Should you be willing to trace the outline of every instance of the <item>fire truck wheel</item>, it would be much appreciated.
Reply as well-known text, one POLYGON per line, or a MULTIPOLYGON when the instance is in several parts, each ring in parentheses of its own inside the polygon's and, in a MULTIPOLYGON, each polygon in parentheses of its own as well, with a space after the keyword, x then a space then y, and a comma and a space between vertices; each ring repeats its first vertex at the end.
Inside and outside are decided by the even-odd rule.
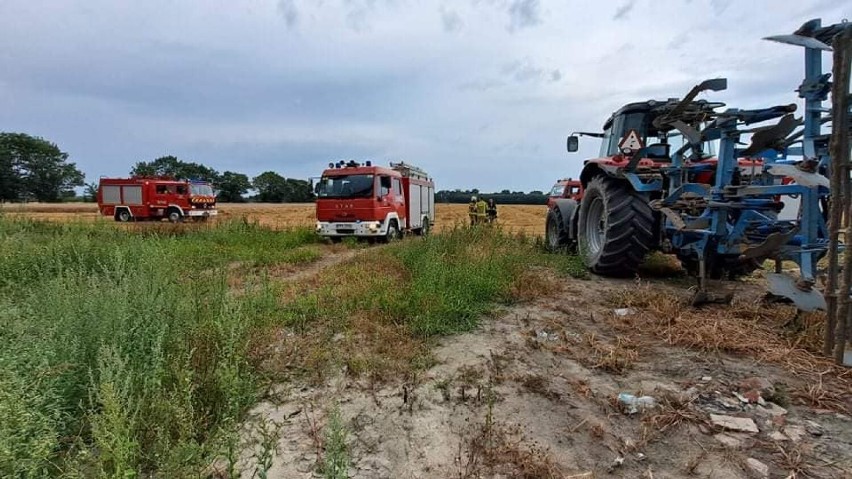
POLYGON ((428 236, 428 235, 430 231, 430 221, 428 217, 422 219, 422 226, 419 232, 420 237, 421 236, 428 236))
POLYGON ((167 215, 168 220, 172 223, 176 223, 182 221, 183 217, 180 211, 175 208, 173 208, 168 210, 167 215))
POLYGON ((125 209, 122 209, 117 212, 116 213, 116 218, 115 216, 116 221, 123 222, 128 222, 132 219, 132 215, 130 214, 129 210, 125 209))
POLYGON ((397 240, 401 238, 400 230, 399 230, 397 222, 393 219, 389 224, 387 232, 384 241, 388 243, 397 240))
POLYGON ((586 264, 594 273, 609 276, 632 276, 638 269, 646 254, 652 248, 654 220, 653 213, 646 200, 632 189, 629 183, 599 176, 590 181, 584 195, 579 212, 578 232, 579 248, 586 264))

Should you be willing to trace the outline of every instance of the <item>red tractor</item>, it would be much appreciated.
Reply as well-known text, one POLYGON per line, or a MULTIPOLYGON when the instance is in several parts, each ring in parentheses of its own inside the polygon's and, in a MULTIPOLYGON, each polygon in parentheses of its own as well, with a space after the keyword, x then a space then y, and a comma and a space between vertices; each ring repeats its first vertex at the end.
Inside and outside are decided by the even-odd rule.
POLYGON ((111 216, 118 222, 167 219, 171 222, 179 222, 187 218, 199 221, 204 221, 218 214, 215 195, 210 183, 176 179, 167 177, 143 177, 136 176, 129 178, 101 178, 97 195, 97 200, 100 212, 103 216, 111 216))

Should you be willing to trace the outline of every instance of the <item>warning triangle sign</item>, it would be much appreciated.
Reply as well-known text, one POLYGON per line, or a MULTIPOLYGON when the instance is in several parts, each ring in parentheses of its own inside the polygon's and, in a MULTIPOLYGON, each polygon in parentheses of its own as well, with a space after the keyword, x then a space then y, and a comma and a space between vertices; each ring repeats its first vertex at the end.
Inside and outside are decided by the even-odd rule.
POLYGON ((642 140, 635 129, 631 129, 624 137, 619 144, 619 148, 623 150, 626 149, 633 151, 636 151, 642 148, 643 146, 642 140))

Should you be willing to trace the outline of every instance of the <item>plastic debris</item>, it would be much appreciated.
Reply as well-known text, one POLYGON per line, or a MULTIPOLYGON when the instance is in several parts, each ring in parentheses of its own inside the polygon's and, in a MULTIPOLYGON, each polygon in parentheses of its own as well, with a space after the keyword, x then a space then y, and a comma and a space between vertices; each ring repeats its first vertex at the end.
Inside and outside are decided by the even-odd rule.
POLYGON ((627 393, 620 393, 618 396, 618 400, 625 408, 625 412, 632 415, 642 410, 653 408, 656 404, 655 398, 648 396, 635 397, 635 395, 627 393))

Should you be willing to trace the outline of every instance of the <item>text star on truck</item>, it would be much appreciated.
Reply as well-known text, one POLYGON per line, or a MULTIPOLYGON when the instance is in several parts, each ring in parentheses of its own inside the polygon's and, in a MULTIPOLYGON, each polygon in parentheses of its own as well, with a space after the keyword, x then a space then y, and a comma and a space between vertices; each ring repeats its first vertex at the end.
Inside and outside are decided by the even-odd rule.
POLYGON ((210 183, 162 177, 146 177, 136 176, 129 178, 100 178, 97 200, 100 213, 105 216, 111 216, 118 222, 167 219, 172 222, 178 222, 188 218, 198 221, 203 221, 218 214, 215 195, 210 183))
POLYGON ((389 241, 399 238, 405 233, 426 235, 434 223, 435 199, 434 181, 423 170, 405 163, 390 163, 390 167, 375 166, 368 160, 363 165, 354 161, 329 163, 329 168, 325 170, 315 188, 316 197, 316 230, 319 235, 337 241, 344 237, 356 237, 389 241))

